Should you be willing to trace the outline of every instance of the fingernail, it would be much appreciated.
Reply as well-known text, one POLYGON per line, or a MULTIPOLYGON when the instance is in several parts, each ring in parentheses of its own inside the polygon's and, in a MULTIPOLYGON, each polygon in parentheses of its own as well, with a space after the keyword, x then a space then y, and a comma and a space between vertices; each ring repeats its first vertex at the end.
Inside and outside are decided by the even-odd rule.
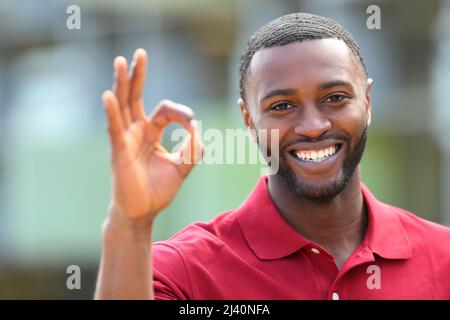
POLYGON ((124 63, 126 63, 126 59, 122 56, 117 56, 114 60, 114 67, 115 65, 116 69, 121 61, 124 63))
POLYGON ((145 54, 146 52, 143 48, 139 48, 137 49, 136 50, 134 56, 135 59, 139 54, 145 54))
POLYGON ((105 100, 108 94, 108 90, 107 90, 105 91, 104 91, 102 95, 102 99, 105 100))

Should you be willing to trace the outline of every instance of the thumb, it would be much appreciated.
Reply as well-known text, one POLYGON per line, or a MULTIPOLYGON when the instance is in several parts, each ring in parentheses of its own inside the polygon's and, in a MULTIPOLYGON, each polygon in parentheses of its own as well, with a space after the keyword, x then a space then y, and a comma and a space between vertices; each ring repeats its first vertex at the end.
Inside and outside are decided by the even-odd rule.
POLYGON ((204 145, 202 141, 201 137, 198 131, 198 125, 197 120, 193 119, 190 121, 189 134, 184 141, 177 155, 176 161, 180 167, 180 170, 186 175, 188 174, 195 164, 199 162, 202 159, 204 151, 204 145))

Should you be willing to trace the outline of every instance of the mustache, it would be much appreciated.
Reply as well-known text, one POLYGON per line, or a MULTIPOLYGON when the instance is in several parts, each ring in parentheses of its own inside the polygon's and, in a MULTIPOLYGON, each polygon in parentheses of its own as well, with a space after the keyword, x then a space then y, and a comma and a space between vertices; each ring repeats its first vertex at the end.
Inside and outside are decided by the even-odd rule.
POLYGON ((325 132, 320 136, 317 138, 311 138, 303 136, 304 137, 299 137, 295 139, 288 142, 281 147, 280 150, 284 151, 286 149, 296 144, 301 143, 305 143, 309 142, 310 143, 319 142, 332 139, 348 141, 348 137, 342 134, 325 132))

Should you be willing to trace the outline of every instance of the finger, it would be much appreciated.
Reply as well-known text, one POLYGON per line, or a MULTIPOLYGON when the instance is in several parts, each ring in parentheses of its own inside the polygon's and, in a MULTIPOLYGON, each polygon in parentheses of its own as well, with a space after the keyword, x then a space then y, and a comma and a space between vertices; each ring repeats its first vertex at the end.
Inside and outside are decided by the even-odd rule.
POLYGON ((128 64, 126 59, 121 56, 117 56, 114 61, 115 77, 114 90, 118 100, 121 108, 125 107, 128 103, 129 86, 128 71, 128 64))
POLYGON ((115 94, 111 91, 108 90, 103 93, 102 99, 104 104, 104 108, 107 115, 108 130, 111 144, 113 151, 117 150, 124 146, 125 142, 125 136, 124 138, 125 131, 123 123, 122 117, 118 100, 115 94))
POLYGON ((131 112, 129 109, 128 101, 129 93, 128 65, 127 61, 124 57, 120 56, 114 60, 115 80, 113 89, 117 97, 119 103, 120 109, 124 123, 125 129, 129 126, 131 122, 131 112))
POLYGON ((190 121, 194 118, 194 113, 191 108, 181 104, 175 103, 169 100, 162 100, 155 109, 150 117, 150 122, 156 127, 159 141, 161 141, 161 137, 164 129, 169 123, 174 122, 181 124, 185 129, 189 130, 191 127, 190 121))
POLYGON ((128 102, 131 109, 131 116, 134 121, 141 120, 145 118, 145 113, 142 95, 144 86, 146 72, 147 66, 147 52, 143 49, 137 49, 134 55, 133 63, 130 78, 130 87, 129 100, 128 102))

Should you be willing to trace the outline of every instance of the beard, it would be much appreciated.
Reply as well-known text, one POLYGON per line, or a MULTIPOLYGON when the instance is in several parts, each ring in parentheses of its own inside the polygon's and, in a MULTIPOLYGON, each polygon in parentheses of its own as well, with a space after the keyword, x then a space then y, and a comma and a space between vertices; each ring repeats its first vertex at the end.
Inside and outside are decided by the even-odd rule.
MULTIPOLYGON (((325 201, 334 197, 343 191, 353 175, 355 170, 362 158, 366 146, 368 133, 368 128, 366 124, 353 149, 348 152, 345 159, 341 170, 338 177, 332 181, 326 182, 319 185, 306 182, 298 178, 298 177, 287 163, 286 153, 281 153, 280 155, 279 168, 274 177, 286 185, 289 189, 294 191, 297 197, 299 197, 314 201, 325 201)), ((341 151, 344 152, 343 148, 341 151)))

